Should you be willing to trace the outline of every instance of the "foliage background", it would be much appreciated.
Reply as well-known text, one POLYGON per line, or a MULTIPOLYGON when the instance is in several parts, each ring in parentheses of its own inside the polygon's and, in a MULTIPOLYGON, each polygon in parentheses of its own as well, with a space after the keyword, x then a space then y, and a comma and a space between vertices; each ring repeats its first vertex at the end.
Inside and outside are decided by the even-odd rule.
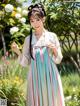
MULTIPOLYGON (((22 2, 29 2, 26 0, 4 0, 0 1, 0 60, 1 58, 0 65, 0 98, 6 98, 10 101, 8 105, 13 106, 13 105, 18 106, 25 106, 26 97, 25 93, 26 95, 27 79, 26 81, 28 71, 28 67, 24 68, 23 68, 19 66, 16 59, 17 55, 12 52, 10 47, 12 42, 14 41, 19 45, 19 49, 22 50, 22 47, 25 37, 29 35, 30 26, 29 23, 27 15, 22 15, 22 11, 25 10, 27 10, 27 5, 23 7, 22 4, 22 2), (5 7, 8 3, 9 4, 13 5, 14 9, 13 11, 9 13, 5 11, 5 7), (20 20, 15 17, 16 13, 20 13, 22 18, 23 17, 26 18, 26 23, 21 23, 20 20), (10 32, 10 28, 12 28, 15 26, 19 28, 19 29, 16 33, 12 34, 10 32), (19 12, 17 11, 17 7, 19 7, 21 8, 21 12, 19 12), (12 101, 11 97, 15 99, 12 101), (12 96, 12 97, 10 96, 11 94, 12 96), (18 100, 18 102, 15 101, 18 100)), ((53 0, 41 0, 42 3, 44 3, 44 5, 46 12, 47 15, 46 18, 45 26, 48 30, 56 33, 59 39, 61 45, 63 56, 64 57, 60 65, 57 65, 61 76, 63 85, 65 98, 66 106, 80 106, 80 45, 80 2, 68 1, 70 2, 63 1, 57 0, 59 1, 53 0)), ((39 1, 33 0, 32 3, 33 4, 39 1)))

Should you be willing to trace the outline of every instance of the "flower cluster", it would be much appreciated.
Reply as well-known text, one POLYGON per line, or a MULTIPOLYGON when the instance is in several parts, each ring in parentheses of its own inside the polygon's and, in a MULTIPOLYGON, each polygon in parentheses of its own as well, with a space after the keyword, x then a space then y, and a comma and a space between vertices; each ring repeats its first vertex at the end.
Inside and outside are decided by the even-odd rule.
POLYGON ((13 34, 19 31, 19 28, 15 26, 11 28, 10 29, 10 33, 13 34))
MULTIPOLYGON (((23 80, 18 76, 13 77, 15 78, 11 77, 13 78, 8 78, 0 79, 0 97, 3 98, 7 98, 9 101, 8 101, 9 103, 10 104, 15 103, 13 104, 15 104, 16 101, 17 105, 20 99, 20 97, 24 98, 24 93, 22 88, 21 87, 23 83, 23 80), (11 101, 11 103, 9 102, 10 101, 11 101), (14 101, 12 101, 12 100, 13 100, 14 101)), ((11 105, 9 105, 11 106, 13 105, 11 105)))
MULTIPOLYGON (((28 13, 27 8, 23 8, 23 6, 21 7, 17 7, 16 10, 14 6, 10 4, 6 4, 5 9, 5 10, 7 13, 11 13, 11 16, 17 20, 17 21, 23 25, 25 25, 26 21, 26 18, 28 13)), ((14 27, 10 28, 10 33, 13 34, 19 31, 19 28, 16 26, 12 26, 14 27)), ((21 2, 24 0, 16 0, 16 2, 20 3, 21 2)))
POLYGON ((13 5, 9 4, 8 3, 5 7, 5 11, 8 12, 12 12, 14 8, 13 5))

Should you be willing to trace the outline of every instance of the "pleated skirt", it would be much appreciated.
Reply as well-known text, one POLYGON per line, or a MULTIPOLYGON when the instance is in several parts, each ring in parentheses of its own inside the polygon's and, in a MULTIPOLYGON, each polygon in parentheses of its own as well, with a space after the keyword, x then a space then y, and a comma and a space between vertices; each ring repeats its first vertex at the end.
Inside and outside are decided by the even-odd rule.
POLYGON ((38 48, 35 53, 35 57, 34 61, 32 58, 31 61, 31 70, 29 71, 27 86, 27 95, 26 106, 65 106, 64 99, 64 97, 62 85, 60 76, 56 66, 51 56, 49 56, 49 53, 47 48, 45 47, 43 48, 38 48))

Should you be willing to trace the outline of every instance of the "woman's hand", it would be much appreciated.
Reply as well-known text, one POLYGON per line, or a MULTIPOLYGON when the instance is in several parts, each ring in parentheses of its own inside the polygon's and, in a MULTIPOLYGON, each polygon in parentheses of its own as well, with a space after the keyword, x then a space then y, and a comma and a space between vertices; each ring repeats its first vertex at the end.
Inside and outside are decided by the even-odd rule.
POLYGON ((20 51, 18 46, 14 41, 11 45, 11 47, 12 51, 13 51, 18 55, 20 55, 20 51))
POLYGON ((56 57, 57 55, 57 47, 56 49, 55 44, 51 43, 50 43, 46 46, 51 49, 52 54, 56 57))

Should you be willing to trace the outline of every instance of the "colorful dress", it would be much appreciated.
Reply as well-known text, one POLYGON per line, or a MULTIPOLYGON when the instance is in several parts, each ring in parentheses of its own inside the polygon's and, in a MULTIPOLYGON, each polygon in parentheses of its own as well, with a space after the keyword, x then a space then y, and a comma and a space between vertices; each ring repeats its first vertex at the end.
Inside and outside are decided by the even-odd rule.
POLYGON ((32 41, 32 47, 33 55, 34 59, 31 59, 29 53, 29 36, 26 38, 24 43, 22 55, 19 57, 19 61, 22 66, 24 66, 29 65, 30 69, 28 74, 27 95, 26 106, 65 106, 62 85, 59 73, 57 69, 56 64, 59 64, 61 61, 63 56, 62 55, 60 45, 57 37, 56 34, 53 33, 46 30, 45 30, 42 36, 37 40, 37 39, 34 33, 33 32, 32 41), (47 46, 50 42, 54 44, 52 45, 55 45, 57 49, 57 55, 56 57, 52 55, 50 48, 47 47, 47 46))

